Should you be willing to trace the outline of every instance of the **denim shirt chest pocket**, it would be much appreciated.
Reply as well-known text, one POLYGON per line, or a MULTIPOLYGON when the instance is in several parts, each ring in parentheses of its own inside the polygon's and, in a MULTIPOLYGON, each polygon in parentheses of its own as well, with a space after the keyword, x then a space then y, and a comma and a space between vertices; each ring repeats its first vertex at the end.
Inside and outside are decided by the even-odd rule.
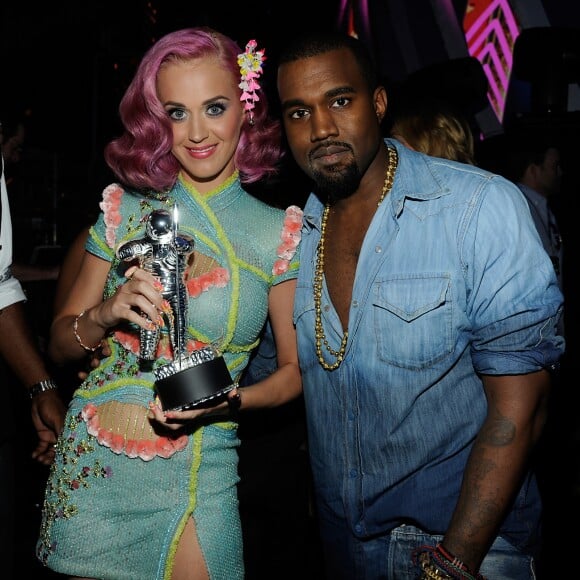
POLYGON ((373 321, 379 359, 398 367, 416 370, 429 367, 443 359, 453 351, 453 306, 451 298, 451 278, 444 274, 417 274, 400 277, 377 280, 374 285, 373 306, 373 321))

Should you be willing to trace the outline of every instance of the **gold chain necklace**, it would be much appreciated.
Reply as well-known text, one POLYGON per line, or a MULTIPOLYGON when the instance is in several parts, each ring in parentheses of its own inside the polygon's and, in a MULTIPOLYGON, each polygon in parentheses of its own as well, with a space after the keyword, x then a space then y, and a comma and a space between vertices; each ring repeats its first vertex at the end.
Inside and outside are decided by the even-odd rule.
MULTIPOLYGON (((335 350, 329 344, 325 334, 322 322, 322 309, 321 304, 323 289, 325 247, 325 238, 327 222, 330 209, 330 205, 327 203, 324 210, 321 222, 321 233, 319 242, 317 247, 314 280, 315 330, 316 352, 320 365, 326 370, 332 371, 339 367, 343 360, 346 349, 348 337, 348 330, 344 332, 339 349, 335 350), (328 364, 323 356, 322 349, 322 344, 330 355, 336 359, 334 363, 328 364)), ((392 187, 398 162, 398 155, 395 148, 388 147, 388 164, 384 184, 377 205, 378 208, 392 187)))

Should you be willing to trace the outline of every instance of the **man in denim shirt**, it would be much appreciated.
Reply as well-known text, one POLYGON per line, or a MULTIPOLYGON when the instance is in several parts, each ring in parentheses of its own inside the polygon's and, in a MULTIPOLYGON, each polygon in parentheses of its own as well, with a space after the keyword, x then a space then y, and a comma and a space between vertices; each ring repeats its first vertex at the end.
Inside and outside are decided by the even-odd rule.
POLYGON ((309 449, 328 578, 353 580, 486 577, 504 580, 534 578, 534 555, 538 547, 541 504, 536 482, 529 470, 529 459, 544 424, 551 370, 556 368, 565 344, 555 332, 563 301, 550 260, 542 246, 522 193, 507 180, 474 167, 413 152, 396 141, 383 139, 380 126, 388 101, 361 42, 344 35, 321 36, 297 40, 280 55, 278 87, 287 139, 295 160, 316 186, 305 207, 300 271, 294 307, 308 424, 309 449))

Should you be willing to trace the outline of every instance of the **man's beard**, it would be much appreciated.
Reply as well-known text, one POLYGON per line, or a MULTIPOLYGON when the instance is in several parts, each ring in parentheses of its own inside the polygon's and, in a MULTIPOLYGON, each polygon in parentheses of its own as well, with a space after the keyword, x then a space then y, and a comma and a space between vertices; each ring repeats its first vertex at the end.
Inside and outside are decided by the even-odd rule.
POLYGON ((332 204, 340 200, 350 197, 359 188, 362 176, 355 162, 333 172, 322 172, 318 170, 313 170, 312 177, 316 185, 318 194, 321 199, 326 199, 332 204))

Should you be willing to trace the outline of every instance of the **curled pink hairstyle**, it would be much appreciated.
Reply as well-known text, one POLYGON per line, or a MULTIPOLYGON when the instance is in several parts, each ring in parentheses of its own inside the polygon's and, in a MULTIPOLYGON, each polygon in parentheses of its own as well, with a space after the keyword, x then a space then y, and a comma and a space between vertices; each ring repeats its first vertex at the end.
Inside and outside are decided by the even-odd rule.
MULTIPOLYGON (((241 80, 237 57, 242 51, 235 41, 224 35, 207 27, 199 27, 175 31, 164 36, 147 51, 121 101, 119 111, 124 130, 123 134, 109 143, 105 148, 104 156, 108 165, 123 184, 141 190, 164 191, 174 185, 181 166, 171 152, 173 137, 170 121, 157 95, 156 86, 157 75, 162 65, 168 61, 175 60, 181 61, 211 56, 219 59, 225 71, 234 75, 237 85, 241 80)), ((269 117, 266 97, 263 91, 254 108, 254 125, 250 126, 247 116, 243 125, 234 160, 243 183, 251 183, 276 172, 283 153, 281 141, 280 122, 269 117)))

